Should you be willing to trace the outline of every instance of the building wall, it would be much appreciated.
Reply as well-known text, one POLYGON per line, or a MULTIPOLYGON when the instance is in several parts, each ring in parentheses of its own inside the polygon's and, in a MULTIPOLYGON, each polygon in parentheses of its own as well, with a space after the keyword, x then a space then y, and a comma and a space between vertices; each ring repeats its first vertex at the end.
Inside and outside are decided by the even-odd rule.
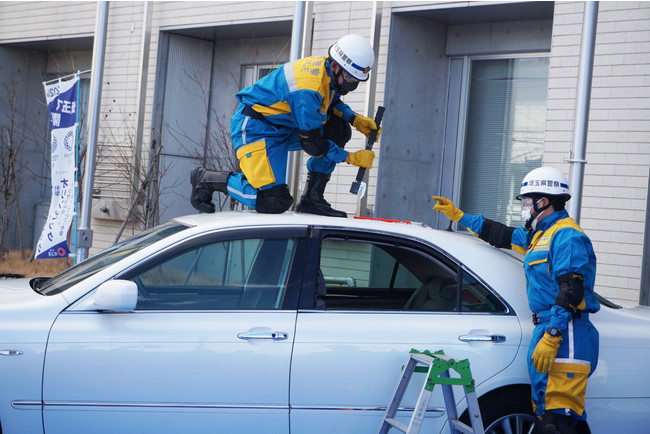
POLYGON ((95 27, 97 2, 23 2, 15 1, 13 2, 3 2, 0 6, 1 11, 0 18, 0 39, 1 43, 47 40, 92 35, 95 27))
MULTIPOLYGON (((599 15, 581 224, 594 243, 599 263, 597 291, 620 302, 635 304, 639 293, 650 158, 650 134, 647 127, 650 104, 650 2, 599 2, 599 15)), ((161 31, 293 19, 295 2, 152 2, 151 39, 146 59, 141 58, 145 2, 110 2, 99 139, 107 145, 99 156, 95 187, 104 195, 128 204, 130 179, 121 170, 119 161, 134 162, 134 134, 138 116, 144 116, 144 129, 142 161, 146 162, 153 118, 161 31), (145 113, 138 113, 138 71, 147 63, 145 113)), ((554 14, 544 162, 559 168, 567 175, 573 132, 574 103, 584 2, 556 2, 554 14)), ((0 44, 62 39, 94 35, 97 2, 0 2, 0 44)), ((311 54, 325 53, 332 42, 343 34, 354 32, 370 39, 374 2, 319 2, 309 4, 313 9, 313 36, 311 54)), ((367 115, 367 107, 372 97, 375 106, 384 104, 391 12, 395 10, 472 6, 473 2, 386 2, 380 2, 382 15, 379 57, 374 73, 377 79, 377 92, 369 96, 367 83, 344 99, 352 108, 367 115)), ((336 208, 352 213, 363 211, 357 197, 347 193, 357 171, 353 166, 341 164, 335 171, 325 196, 336 208)), ((112 244, 121 221, 102 218, 95 212, 91 223, 96 235, 92 252, 112 244)), ((378 158, 370 175, 367 201, 368 213, 372 214, 376 200, 381 147, 378 143, 375 148, 378 158)), ((356 131, 347 149, 354 151, 363 147, 364 141, 356 131)), ((391 125, 390 103, 386 101, 387 115, 384 125, 388 131, 391 125)), ((126 234, 134 233, 138 227, 130 227, 126 234)), ((301 185, 305 175, 302 163, 301 185)), ((398 137, 407 144, 409 137, 398 137)))
MULTIPOLYGON (((637 303, 639 295, 650 160, 650 46, 650 2, 612 2, 599 2, 599 7, 591 99, 582 208, 580 224, 593 241, 598 260, 597 292, 623 303, 637 303)), ((575 100, 584 7, 584 2, 557 2, 555 12, 551 55, 544 162, 560 169, 569 176, 569 165, 563 161, 571 156, 575 110, 575 100)))

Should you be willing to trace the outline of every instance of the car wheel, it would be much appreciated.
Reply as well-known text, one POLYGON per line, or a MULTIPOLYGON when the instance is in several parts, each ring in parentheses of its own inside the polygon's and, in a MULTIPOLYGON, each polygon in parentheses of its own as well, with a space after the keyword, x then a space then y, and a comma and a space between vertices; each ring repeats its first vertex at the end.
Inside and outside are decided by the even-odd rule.
POLYGON ((497 419, 488 426, 485 430, 485 434, 526 434, 531 433, 536 419, 531 414, 517 413, 512 413, 503 416, 497 419))
MULTIPOLYGON (((531 433, 534 426, 535 420, 533 412, 529 389, 522 388, 494 394, 482 398, 479 403, 482 419, 486 434, 527 434, 531 433)), ((465 423, 469 423, 466 412, 461 419, 466 419, 465 423)))

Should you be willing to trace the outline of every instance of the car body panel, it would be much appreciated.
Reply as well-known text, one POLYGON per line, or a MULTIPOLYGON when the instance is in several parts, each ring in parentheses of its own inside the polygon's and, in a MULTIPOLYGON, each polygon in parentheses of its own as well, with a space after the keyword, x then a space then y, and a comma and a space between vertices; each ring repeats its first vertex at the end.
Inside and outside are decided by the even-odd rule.
POLYGON ((185 429, 194 432, 210 420, 213 425, 219 425, 223 414, 229 413, 230 424, 242 432, 249 432, 259 425, 258 410, 268 410, 264 422, 272 432, 286 432, 288 420, 288 388, 291 353, 295 322, 295 312, 260 311, 256 312, 182 312, 94 313, 73 312, 60 315, 52 329, 45 363, 43 393, 45 426, 55 432, 64 432, 67 426, 76 425, 93 413, 97 422, 91 426, 93 432, 116 432, 122 422, 105 416, 118 409, 140 419, 141 423, 156 425, 160 409, 176 414, 179 418, 165 417, 175 425, 185 424, 185 429), (285 340, 241 340, 237 335, 251 331, 273 330, 287 333, 285 340), (189 414, 196 414, 202 422, 198 423, 186 420, 189 414))
POLYGON ((29 287, 29 279, 17 279, 13 282, 2 278, 0 285, 0 382, 0 421, 3 432, 7 433, 18 432, 42 432, 41 407, 42 373, 48 334, 51 326, 59 312, 66 308, 68 303, 62 295, 43 297, 29 287))
MULTIPOLYGON (((310 432, 338 432, 339 418, 354 419, 349 413, 358 413, 359 421, 353 425, 362 432, 368 432, 377 427, 378 420, 361 414, 374 410, 375 416, 380 417, 389 400, 410 349, 434 351, 442 350, 456 359, 469 359, 473 377, 479 385, 504 369, 514 360, 520 347, 521 329, 517 316, 500 315, 419 313, 406 312, 378 313, 299 312, 292 364, 291 383, 292 431, 305 432, 310 425, 314 427, 310 432), (465 335, 502 335, 505 342, 460 342, 459 337, 465 335), (313 414, 316 409, 320 411, 319 415, 313 414)), ((435 393, 430 403, 432 421, 426 421, 425 430, 440 429, 447 418, 439 418, 444 412, 444 401, 440 393, 435 393)), ((414 408, 419 392, 418 387, 410 387, 402 402, 403 407, 414 408)), ((413 384, 423 385, 424 374, 414 374, 413 384)), ((463 396, 461 389, 456 395, 459 401, 463 396)))
MULTIPOLYGON (((262 215, 253 212, 192 215, 176 219, 188 228, 135 252, 91 275, 61 294, 42 296, 30 288, 28 279, 0 279, 0 409, 0 424, 4 433, 68 432, 70 426, 83 426, 94 432, 213 432, 217 425, 225 432, 375 432, 410 349, 443 351, 454 358, 469 358, 479 399, 489 396, 503 397, 510 387, 528 384, 527 353, 533 327, 525 291, 525 279, 522 262, 470 235, 434 230, 422 225, 294 214, 262 215), (93 293, 102 282, 121 277, 173 251, 217 237, 236 237, 249 232, 272 234, 277 230, 298 234, 345 231, 385 236, 418 244, 448 258, 499 296, 508 308, 503 314, 418 312, 401 311, 379 312, 332 311, 291 307, 280 310, 162 311, 107 312, 93 308, 93 293), (463 334, 504 335, 506 342, 462 342, 457 338, 463 334), (239 339, 240 333, 283 332, 287 339, 275 340, 239 339)), ((645 432, 650 412, 650 379, 644 364, 650 355, 650 308, 614 309, 605 306, 590 317, 600 332, 600 352, 598 368, 588 383, 586 406, 592 433, 645 432)), ((294 259, 303 285, 293 298, 315 291, 313 260, 317 243, 311 241, 308 250, 294 259)), ((425 425, 434 432, 447 432, 439 389, 431 402, 425 425)), ((462 392, 455 390, 458 412, 466 410, 462 392)), ((403 405, 409 407, 414 402, 416 390, 409 390, 403 405)), ((399 412, 398 416, 405 422, 409 412, 399 412)))
POLYGON ((589 316, 598 330, 600 338, 599 358, 597 368, 590 378, 588 385, 588 396, 600 398, 650 398, 650 387, 646 388, 638 387, 640 381, 648 377, 647 367, 638 362, 650 360, 650 333, 639 332, 650 330, 650 308, 640 306, 635 308, 625 309, 612 309, 604 307, 597 313, 589 316), (617 387, 613 388, 614 383, 617 387))

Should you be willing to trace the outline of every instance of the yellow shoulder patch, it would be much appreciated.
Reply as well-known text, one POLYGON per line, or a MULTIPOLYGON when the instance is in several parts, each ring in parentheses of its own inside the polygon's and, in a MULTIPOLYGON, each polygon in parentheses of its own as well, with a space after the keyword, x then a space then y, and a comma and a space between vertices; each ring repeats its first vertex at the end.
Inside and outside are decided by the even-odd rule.
POLYGON ((330 79, 327 75, 325 64, 326 58, 322 56, 314 56, 301 59, 293 64, 293 70, 297 88, 300 90, 311 90, 319 92, 323 96, 323 81, 327 82, 326 92, 325 95, 329 94, 329 87, 330 79))

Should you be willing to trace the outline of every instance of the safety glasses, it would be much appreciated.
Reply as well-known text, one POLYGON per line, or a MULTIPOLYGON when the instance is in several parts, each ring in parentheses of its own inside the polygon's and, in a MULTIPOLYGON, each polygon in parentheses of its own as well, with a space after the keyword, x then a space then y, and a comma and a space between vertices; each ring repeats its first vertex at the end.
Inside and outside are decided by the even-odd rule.
POLYGON ((342 68, 341 67, 343 77, 346 82, 351 83, 357 83, 360 81, 354 77, 342 68))

